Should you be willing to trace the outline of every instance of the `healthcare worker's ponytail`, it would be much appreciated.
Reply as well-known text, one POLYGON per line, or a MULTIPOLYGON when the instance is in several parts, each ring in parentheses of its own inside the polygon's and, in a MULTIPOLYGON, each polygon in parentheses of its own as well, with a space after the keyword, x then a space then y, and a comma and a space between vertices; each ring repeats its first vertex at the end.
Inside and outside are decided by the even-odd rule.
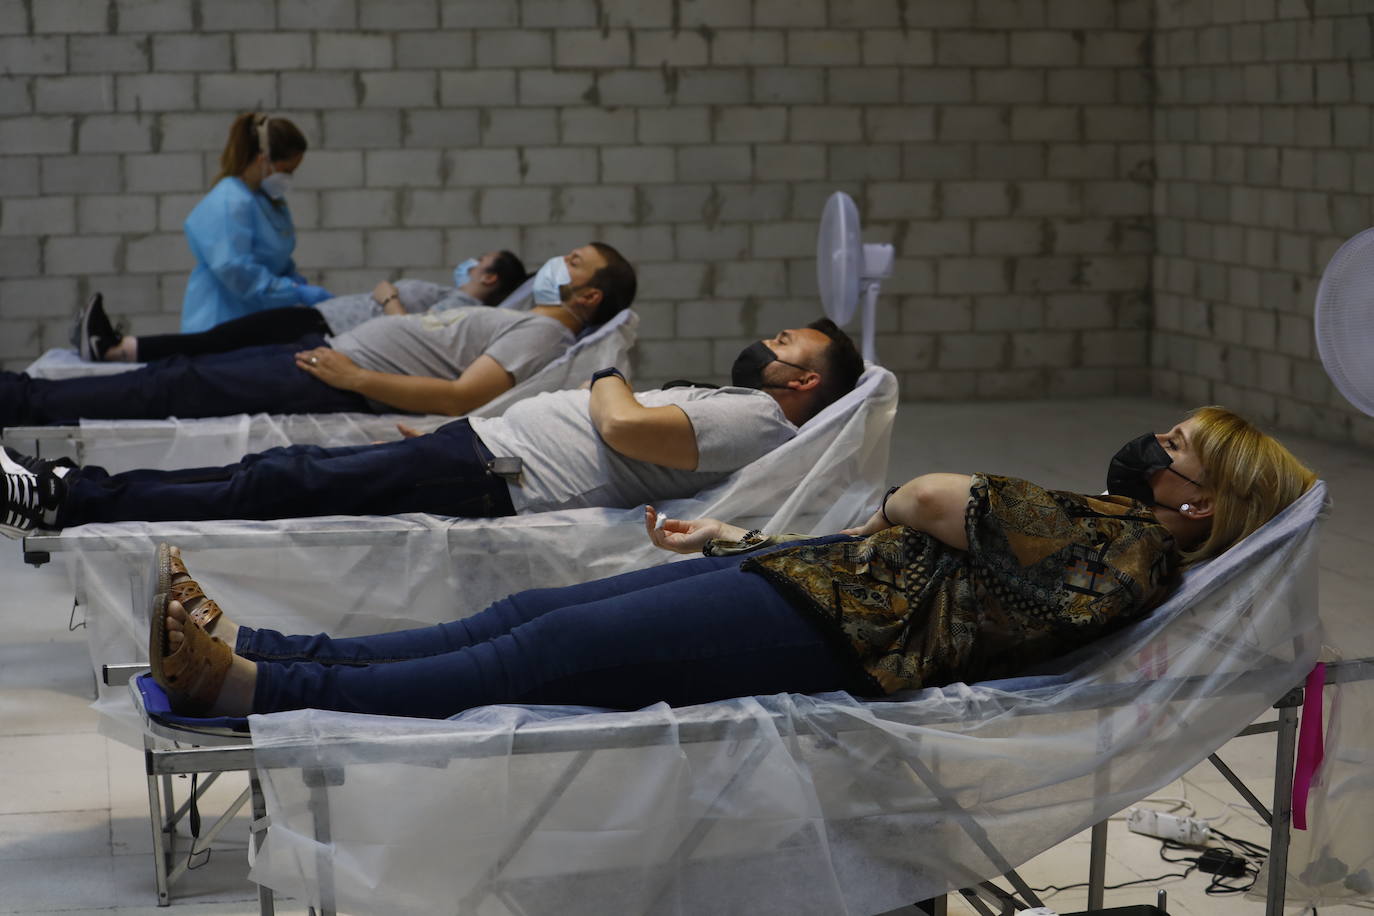
POLYGON ((266 138, 267 148, 273 162, 283 162, 305 152, 308 146, 306 139, 294 123, 285 118, 258 113, 245 113, 237 117, 230 128, 229 136, 220 158, 220 172, 215 179, 215 183, 226 177, 239 175, 250 166, 262 151, 262 138, 266 138))

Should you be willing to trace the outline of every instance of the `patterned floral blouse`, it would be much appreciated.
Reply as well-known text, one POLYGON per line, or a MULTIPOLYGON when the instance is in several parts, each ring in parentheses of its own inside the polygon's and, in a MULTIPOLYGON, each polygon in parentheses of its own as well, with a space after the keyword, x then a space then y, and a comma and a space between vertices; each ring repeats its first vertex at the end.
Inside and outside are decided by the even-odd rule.
POLYGON ((1165 598, 1173 586, 1180 559, 1173 538, 1144 505, 1124 497, 1097 497, 1047 490, 1021 479, 974 474, 966 516, 968 551, 952 548, 926 533, 898 525, 863 539, 788 547, 744 561, 743 568, 764 575, 797 604, 834 629, 842 647, 866 673, 870 694, 1007 676, 1085 644, 1145 614, 1165 598))

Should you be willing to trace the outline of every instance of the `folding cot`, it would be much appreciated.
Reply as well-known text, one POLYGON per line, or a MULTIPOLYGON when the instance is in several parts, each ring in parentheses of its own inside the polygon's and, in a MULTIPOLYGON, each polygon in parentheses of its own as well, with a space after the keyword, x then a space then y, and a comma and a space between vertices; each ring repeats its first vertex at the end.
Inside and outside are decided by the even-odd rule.
MULTIPOLYGON (((195 570, 217 599, 246 623, 357 634, 428 624, 478 611, 498 598, 531 585, 560 586, 669 561, 676 556, 654 548, 644 535, 641 508, 567 510, 497 519, 454 520, 419 514, 390 517, 328 517, 271 521, 91 524, 23 541, 31 562, 43 562, 54 552, 68 552, 76 600, 87 624, 93 664, 126 663, 145 657, 146 609, 140 606, 147 558, 160 540, 179 545, 194 557, 195 570)), ((803 425, 794 439, 693 497, 665 502, 659 508, 677 517, 727 516, 752 528, 829 533, 853 523, 871 510, 886 481, 889 442, 897 397, 897 381, 889 370, 870 365, 854 390, 803 425)))
MULTIPOLYGON (((571 708, 487 707, 441 722, 306 711, 250 717, 252 745, 168 752, 167 770, 255 767, 269 823, 252 872, 255 881, 331 911, 419 913, 873 913, 989 880, 1177 778, 1277 702, 1281 707, 1269 914, 1282 913, 1286 813, 1295 721, 1292 692, 1318 656, 1314 543, 1326 492, 1319 486, 1229 553, 1188 574, 1174 595, 1148 617, 1039 671, 1004 681, 921 690, 879 701, 860 701, 846 695, 752 697, 682 709, 659 706, 623 713, 571 708)), ((1369 677, 1367 660, 1337 678, 1369 677)))
MULTIPOLYGON (((137 468, 169 469, 223 464, 225 459, 288 444, 311 444, 329 446, 353 445, 397 437, 397 421, 427 432, 449 421, 452 417, 382 414, 339 413, 335 414, 276 415, 262 414, 196 419, 82 421, 76 426, 12 427, 0 431, 5 444, 48 458, 67 456, 82 464, 99 465, 112 473, 137 468)), ((543 369, 467 416, 493 416, 502 413, 510 404, 535 394, 579 385, 599 369, 614 365, 629 372, 629 352, 636 339, 638 316, 629 308, 585 336, 543 369)), ((52 350, 34 364, 45 364, 49 373, 72 361, 72 351, 52 350)), ((102 371, 108 366, 127 368, 130 364, 80 363, 84 368, 102 371)))

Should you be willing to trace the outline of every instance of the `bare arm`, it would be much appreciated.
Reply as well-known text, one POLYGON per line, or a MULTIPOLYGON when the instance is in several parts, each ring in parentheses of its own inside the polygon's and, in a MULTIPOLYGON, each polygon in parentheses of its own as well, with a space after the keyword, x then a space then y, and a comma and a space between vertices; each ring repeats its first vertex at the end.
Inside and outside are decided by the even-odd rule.
POLYGON ((875 512, 863 526, 847 530, 843 533, 865 536, 895 525, 904 525, 927 533, 949 546, 962 550, 969 548, 965 527, 965 515, 972 479, 969 475, 936 473, 919 476, 904 484, 889 496, 884 509, 875 512))
POLYGON ((456 380, 451 380, 386 373, 363 369, 342 353, 327 346, 296 354, 297 367, 333 387, 357 392, 373 400, 404 411, 459 416, 485 404, 514 385, 514 378, 490 356, 480 355, 456 380))
POLYGON ((398 290, 393 283, 384 280, 378 283, 372 294, 373 300, 382 306, 384 315, 404 315, 406 311, 400 300, 398 290))
POLYGON ((610 376, 598 380, 592 385, 589 408, 592 421, 604 441, 614 450, 625 457, 676 469, 695 470, 699 461, 695 432, 687 415, 678 406, 645 407, 636 400, 628 383, 618 377, 610 376))

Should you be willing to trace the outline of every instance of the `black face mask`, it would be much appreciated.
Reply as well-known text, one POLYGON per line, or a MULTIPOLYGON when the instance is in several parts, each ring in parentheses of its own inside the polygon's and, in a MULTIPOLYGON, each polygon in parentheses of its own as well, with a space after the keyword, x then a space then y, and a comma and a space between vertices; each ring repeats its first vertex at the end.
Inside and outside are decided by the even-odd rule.
POLYGON ((772 387, 786 387, 766 384, 763 379, 763 371, 766 366, 775 361, 809 372, 806 367, 782 360, 762 341, 757 341, 744 349, 737 357, 732 366, 731 375, 732 386, 739 387, 761 389, 772 387))
MULTIPOLYGON (((1125 496, 1150 505, 1163 505, 1156 502, 1150 482, 1151 477, 1160 470, 1168 470, 1197 487, 1201 485, 1172 468, 1173 459, 1159 443, 1154 433, 1147 433, 1129 441, 1119 449, 1110 461, 1107 477, 1107 492, 1113 495, 1125 496)), ((1177 507, 1165 506, 1176 511, 1177 507)))

